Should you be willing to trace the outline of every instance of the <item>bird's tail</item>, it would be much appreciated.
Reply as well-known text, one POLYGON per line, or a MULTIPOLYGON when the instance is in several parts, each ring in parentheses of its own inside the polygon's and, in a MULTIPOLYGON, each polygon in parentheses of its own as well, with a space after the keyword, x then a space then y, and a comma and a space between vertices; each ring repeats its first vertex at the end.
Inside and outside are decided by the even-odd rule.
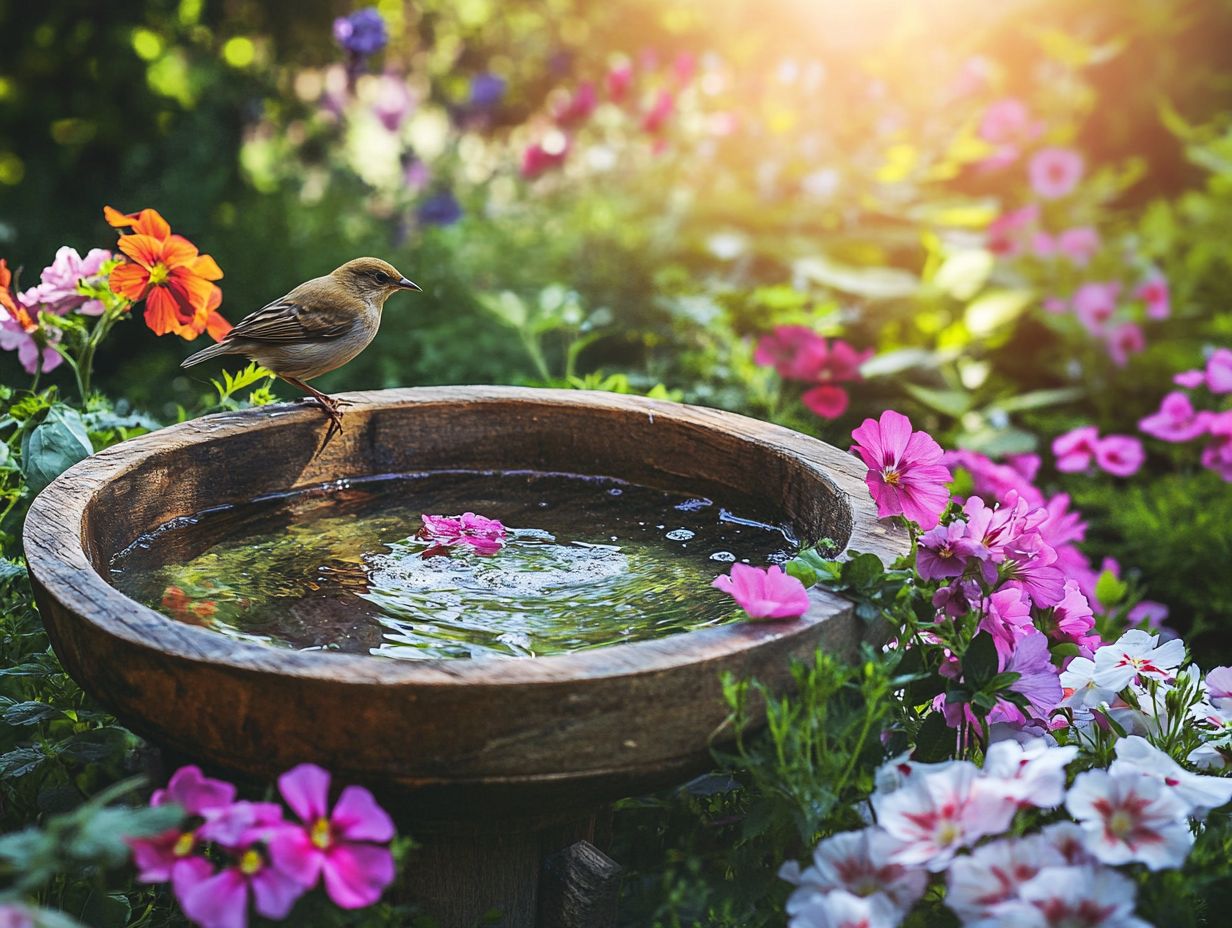
POLYGON ((188 357, 182 362, 181 367, 186 368, 190 367, 212 358, 222 355, 229 354, 234 352, 234 347, 225 341, 221 341, 210 346, 188 357))

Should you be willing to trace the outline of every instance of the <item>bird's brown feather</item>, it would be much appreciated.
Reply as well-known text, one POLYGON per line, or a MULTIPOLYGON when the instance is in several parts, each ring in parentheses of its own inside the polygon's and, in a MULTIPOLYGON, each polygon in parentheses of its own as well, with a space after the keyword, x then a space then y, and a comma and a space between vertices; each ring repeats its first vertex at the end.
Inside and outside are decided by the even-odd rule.
POLYGON ((292 293, 244 317, 226 336, 229 341, 240 340, 270 342, 292 342, 305 340, 337 338, 348 333, 354 325, 354 316, 343 312, 323 312, 320 307, 310 309, 292 298, 292 293))

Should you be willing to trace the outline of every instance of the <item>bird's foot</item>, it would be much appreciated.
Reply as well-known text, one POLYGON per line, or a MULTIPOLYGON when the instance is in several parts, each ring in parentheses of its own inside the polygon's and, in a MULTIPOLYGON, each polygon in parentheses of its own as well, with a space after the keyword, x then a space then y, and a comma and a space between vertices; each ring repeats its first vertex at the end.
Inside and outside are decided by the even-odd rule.
POLYGON ((328 406, 322 405, 322 409, 326 414, 329 420, 329 424, 324 439, 314 455, 314 459, 322 454, 328 445, 336 435, 341 433, 343 430, 341 413, 335 408, 328 406))

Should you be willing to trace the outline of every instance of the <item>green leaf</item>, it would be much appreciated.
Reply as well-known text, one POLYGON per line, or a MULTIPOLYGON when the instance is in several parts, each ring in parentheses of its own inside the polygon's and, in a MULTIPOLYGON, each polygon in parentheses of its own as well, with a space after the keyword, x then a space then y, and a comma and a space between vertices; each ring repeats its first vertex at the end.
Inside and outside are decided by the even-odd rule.
POLYGON ((985 294, 968 305, 965 315, 965 325, 974 337, 985 337, 1017 319, 1034 298, 1030 291, 1018 290, 1000 290, 985 294))
POLYGON ((1113 607, 1122 601, 1128 592, 1128 584, 1122 581, 1110 570, 1106 570, 1100 574, 1095 587, 1095 595, 1099 604, 1106 609, 1113 607))
POLYGON ((938 269, 931 282, 938 289, 961 301, 970 300, 984 286, 994 266, 994 257, 989 251, 982 249, 959 250, 950 254, 938 269))
POLYGON ((994 403, 990 404, 990 408, 996 408, 1008 413, 1042 408, 1071 402, 1081 398, 1087 393, 1084 389, 1077 387, 1046 389, 1032 391, 999 400, 994 403))
POLYGON ((998 674, 998 658, 994 640, 988 632, 980 632, 971 641, 962 659, 963 678, 968 685, 981 689, 998 674))
POLYGON ((31 745, 16 748, 0 756, 0 777, 7 778, 19 778, 32 772, 44 763, 47 759, 47 755, 39 745, 31 745))
POLYGON ((1022 676, 1017 672, 1008 671, 999 673, 992 677, 985 686, 985 689, 991 692, 998 692, 1007 689, 1022 676))
POLYGON ((973 404, 971 394, 961 390, 940 390, 911 383, 903 383, 902 386, 921 403, 929 408, 955 418, 959 418, 971 409, 973 404))
POLYGON ((955 732, 946 723, 942 713, 934 712, 926 717, 918 732, 916 746, 912 756, 914 760, 924 763, 934 763, 944 761, 953 755, 955 748, 955 732))
POLYGON ((46 720, 64 717, 64 713, 53 706, 37 701, 18 702, 6 708, 0 716, 0 720, 7 724, 17 726, 33 725, 46 720))
POLYGON ((892 267, 859 267, 846 265, 820 254, 796 260, 791 267, 795 274, 838 291, 863 297, 872 300, 900 299, 914 295, 919 287, 919 280, 914 274, 892 267))
POLYGON ((22 469, 32 494, 37 494, 58 476, 74 464, 94 453, 85 425, 77 411, 63 404, 56 404, 48 412, 42 422, 27 435, 22 447, 22 469))
POLYGON ((876 555, 869 553, 859 553, 843 564, 842 573, 842 580, 856 590, 866 592, 876 587, 885 575, 884 565, 876 555))

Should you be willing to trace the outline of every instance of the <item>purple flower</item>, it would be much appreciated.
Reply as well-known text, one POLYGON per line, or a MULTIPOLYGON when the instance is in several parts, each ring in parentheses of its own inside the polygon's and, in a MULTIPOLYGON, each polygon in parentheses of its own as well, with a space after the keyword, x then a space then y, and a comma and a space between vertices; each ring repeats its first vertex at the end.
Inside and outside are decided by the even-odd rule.
POLYGON ((338 44, 353 55, 364 57, 372 55, 384 48, 388 42, 388 35, 384 19, 375 7, 367 7, 349 15, 335 19, 333 26, 333 35, 338 44))
POLYGON ((1215 415, 1209 421, 1208 432, 1214 440, 1204 449, 1201 460, 1203 466, 1216 472, 1226 481, 1232 482, 1232 409, 1215 415))
POLYGON ((935 527, 948 501, 947 485, 952 479, 950 472, 941 462, 942 450, 935 440, 924 431, 913 431, 909 418, 891 410, 885 410, 879 420, 867 419, 851 434, 856 443, 853 449, 869 468, 865 481, 877 506, 879 518, 902 514, 926 530, 935 527))
POLYGON ((457 222, 463 216, 463 210, 455 196, 449 191, 443 191, 432 195, 423 200, 418 207, 417 214, 420 223, 427 225, 447 226, 457 222))
POLYGON ((921 535, 917 552, 917 568, 922 578, 929 581, 961 576, 971 558, 987 559, 989 551, 977 540, 967 537, 967 522, 957 520, 948 525, 940 525, 921 535))
POLYGON ((495 74, 484 72, 473 76, 470 81, 469 90, 469 103, 471 107, 478 109, 489 109, 494 107, 501 101, 505 94, 507 85, 505 79, 495 74))
POLYGON ((284 799, 304 824, 280 827, 272 832, 269 841, 269 851, 274 867, 304 891, 323 879, 329 898, 342 909, 358 909, 375 903, 395 876, 393 857, 386 845, 395 835, 393 822, 367 789, 357 786, 345 787, 331 811, 328 801, 330 774, 315 764, 302 764, 283 774, 277 782, 284 799))
POLYGON ((1219 348, 1214 351, 1208 360, 1205 379, 1208 389, 1214 394, 1224 394, 1232 392, 1232 350, 1225 348, 1219 348))
POLYGON ((1139 427, 1142 432, 1168 442, 1184 442, 1192 440, 1206 433, 1211 417, 1210 413, 1195 410, 1187 394, 1175 390, 1164 397, 1157 412, 1140 420, 1139 427))
MULTIPOLYGON (((1018 673, 1020 677, 1010 685, 1009 689, 1026 697, 1033 717, 1046 721, 1062 699, 1063 693, 1056 667, 1052 664, 1047 637, 1037 630, 1033 630, 1018 639, 1014 652, 999 670, 1018 673)), ((1013 721, 1015 716, 1022 718, 1016 706, 1001 700, 994 712, 1001 710, 1013 721)), ((990 722, 995 720, 990 713, 990 722)))
POLYGON ((372 111, 388 131, 396 132, 414 108, 416 101, 404 79, 388 74, 384 74, 377 78, 375 97, 372 103, 372 111))
POLYGON ((730 595, 751 619, 792 619, 801 617, 809 609, 809 601, 806 589, 799 579, 785 573, 780 566, 761 568, 735 562, 732 566, 730 575, 719 576, 713 581, 712 586, 730 595))

